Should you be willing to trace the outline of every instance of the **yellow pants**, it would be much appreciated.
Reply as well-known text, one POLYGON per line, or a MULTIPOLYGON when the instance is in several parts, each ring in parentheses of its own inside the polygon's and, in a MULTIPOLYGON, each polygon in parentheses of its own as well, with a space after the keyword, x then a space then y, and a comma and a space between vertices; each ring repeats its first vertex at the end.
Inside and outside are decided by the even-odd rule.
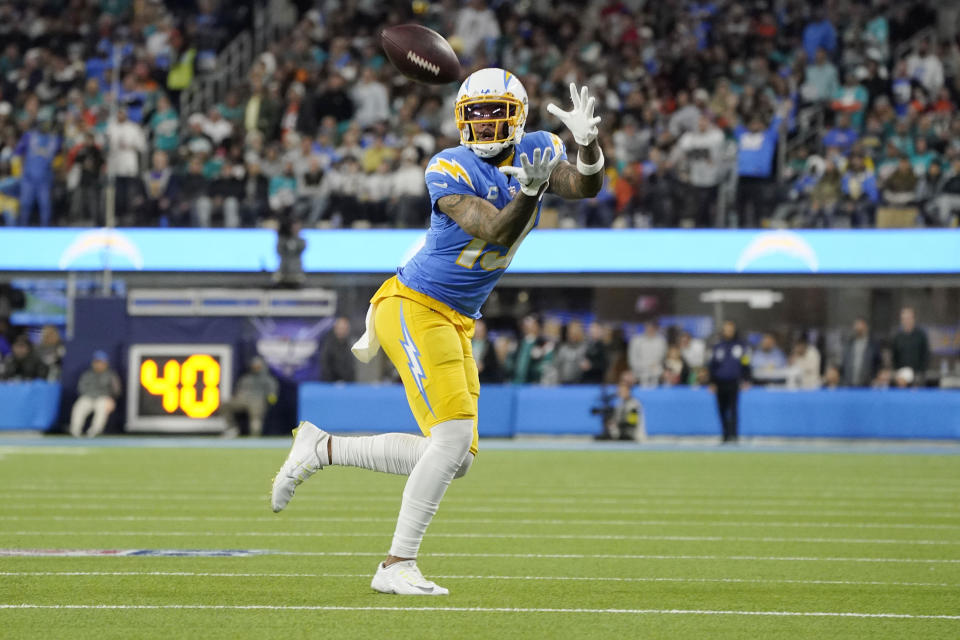
POLYGON ((477 422, 479 389, 478 371, 472 352, 471 340, 474 329, 474 320, 427 296, 406 287, 394 277, 387 281, 371 300, 376 303, 375 326, 376 335, 381 347, 399 372, 411 410, 423 434, 429 437, 433 425, 456 419, 472 419, 474 424, 474 434, 470 452, 476 455, 478 448, 477 422))

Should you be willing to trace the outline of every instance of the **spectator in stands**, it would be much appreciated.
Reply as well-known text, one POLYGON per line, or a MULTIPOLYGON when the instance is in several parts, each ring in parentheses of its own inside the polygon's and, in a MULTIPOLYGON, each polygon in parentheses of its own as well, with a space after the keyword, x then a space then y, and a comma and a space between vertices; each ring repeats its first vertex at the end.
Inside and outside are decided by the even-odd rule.
POLYGON ((297 197, 297 183, 292 162, 285 162, 283 168, 282 173, 278 173, 270 178, 268 198, 270 209, 276 215, 284 214, 296 203, 297 197))
POLYGON ((951 160, 950 168, 931 195, 924 208, 925 217, 932 226, 957 226, 952 222, 957 220, 957 215, 960 210, 960 155, 951 160))
POLYGON ((713 213, 717 200, 718 186, 723 178, 722 154, 725 141, 722 131, 714 126, 708 115, 704 114, 699 117, 696 130, 683 133, 674 148, 671 158, 671 164, 682 161, 686 169, 687 182, 689 186, 685 191, 686 206, 684 208, 684 218, 701 227, 709 227, 714 225, 713 213))
POLYGON ((805 27, 803 33, 803 48, 808 58, 812 59, 822 51, 824 55, 833 54, 837 49, 837 34, 836 29, 828 17, 826 7, 820 6, 814 10, 812 19, 805 27))
POLYGON ((775 336, 769 332, 764 332, 759 347, 751 355, 751 377, 757 384, 766 384, 785 381, 786 376, 785 370, 787 363, 785 355, 778 345, 775 336))
POLYGON ((61 138, 53 130, 50 116, 40 119, 39 125, 32 128, 21 137, 15 150, 15 154, 21 157, 23 169, 20 184, 20 199, 19 212, 21 225, 28 227, 34 204, 38 206, 40 226, 50 226, 52 219, 51 193, 53 186, 54 172, 53 163, 62 146, 61 138))
POLYGON ((933 97, 937 95, 944 84, 944 71, 942 62, 933 49, 929 40, 923 39, 906 60, 906 69, 909 76, 923 87, 928 97, 933 97))
POLYGON ((847 170, 843 175, 841 181, 842 196, 839 206, 839 211, 849 219, 854 227, 868 227, 872 225, 876 208, 880 200, 879 186, 873 172, 867 169, 862 155, 854 154, 850 158, 847 170))
POLYGON ((566 325, 566 339, 557 347, 555 356, 550 364, 551 368, 555 370, 554 376, 559 384, 577 384, 581 382, 584 372, 590 367, 587 357, 588 342, 586 342, 583 324, 577 320, 573 320, 566 325))
POLYGON ((682 356, 689 366, 694 369, 698 369, 704 366, 706 357, 706 346, 705 341, 699 338, 694 338, 689 331, 683 330, 678 337, 678 346, 680 347, 682 356))
POLYGON ((258 157, 249 157, 246 162, 246 169, 243 180, 243 196, 241 202, 241 213, 245 226, 258 226, 260 221, 265 218, 269 209, 268 201, 269 195, 269 180, 262 174, 260 161, 258 157))
POLYGON ((87 419, 92 413, 93 417, 86 436, 94 437, 102 433, 106 425, 108 417, 115 409, 117 400, 121 393, 121 385, 119 377, 110 367, 106 351, 98 350, 93 354, 91 367, 81 375, 77 389, 79 396, 72 407, 69 431, 72 436, 81 437, 87 419))
POLYGON ((485 49, 501 36, 500 26, 494 13, 484 0, 472 0, 469 4, 457 12, 453 34, 460 43, 463 57, 470 61, 475 57, 486 53, 485 49))
POLYGON ((892 341, 893 367, 897 372, 906 367, 912 369, 913 375, 910 383, 914 386, 923 386, 930 357, 930 349, 926 331, 916 325, 916 318, 914 309, 908 306, 902 308, 900 314, 900 326, 892 341))
POLYGON ((916 201, 918 179, 907 156, 901 155, 898 162, 897 168, 887 179, 884 184, 883 195, 884 200, 891 205, 904 206, 912 204, 916 201))
POLYGON ((830 364, 826 368, 821 385, 823 389, 832 390, 838 389, 840 386, 840 373, 838 368, 835 364, 830 364))
POLYGON ((740 123, 735 129, 734 134, 737 140, 738 150, 737 168, 739 179, 736 206, 740 227, 756 227, 760 218, 772 214, 772 188, 775 180, 774 167, 774 152, 780 136, 780 127, 783 119, 782 114, 792 106, 788 100, 780 109, 766 128, 759 114, 752 115, 748 129, 740 123))
POLYGON ((251 92, 244 108, 244 130, 248 133, 257 131, 268 139, 272 139, 279 122, 281 106, 265 88, 261 77, 254 74, 251 78, 251 92))
POLYGON ((821 356, 817 347, 805 336, 801 336, 794 345, 789 361, 790 374, 788 380, 788 385, 804 389, 814 389, 819 388, 821 381, 821 356))
POLYGON ((325 173, 318 156, 309 156, 307 167, 302 172, 296 171, 298 183, 297 200, 294 206, 294 215, 303 220, 306 227, 316 226, 326 208, 326 199, 322 190, 322 183, 325 173))
POLYGON ((79 144, 69 151, 77 174, 76 191, 70 199, 70 222, 84 225, 103 224, 103 210, 101 206, 101 189, 104 161, 103 154, 97 144, 93 133, 88 130, 83 135, 79 144))
POLYGON ((813 102, 820 102, 831 100, 836 94, 839 88, 839 78, 836 67, 829 59, 826 52, 821 48, 808 59, 815 60, 813 64, 808 65, 805 72, 806 81, 802 89, 802 94, 806 100, 813 102))
POLYGON ((246 170, 242 164, 234 165, 228 161, 221 166, 219 177, 212 181, 211 190, 213 208, 221 212, 224 228, 237 228, 240 224, 240 202, 244 195, 243 184, 246 170))
POLYGON ((427 195, 425 182, 422 178, 423 172, 423 166, 418 162, 417 151, 412 147, 407 147, 402 151, 400 166, 391 174, 390 195, 390 206, 395 226, 403 228, 408 227, 423 228, 430 214, 430 203, 427 195))
POLYGON ((604 432, 596 439, 603 440, 644 441, 646 437, 645 423, 641 404, 632 394, 636 382, 631 372, 625 370, 620 377, 618 384, 612 412, 604 423, 604 432))
POLYGON ((46 378, 49 381, 56 381, 60 379, 65 348, 62 341, 60 333, 54 325, 45 325, 41 331, 40 342, 35 348, 36 355, 43 364, 47 371, 46 378))
POLYGON ((321 380, 325 382, 354 382, 356 378, 356 361, 351 351, 352 344, 350 320, 346 317, 342 315, 335 320, 332 331, 328 333, 323 343, 320 362, 321 380))
POLYGON ((330 74, 322 88, 315 98, 317 121, 321 121, 327 116, 332 116, 337 124, 351 120, 355 110, 353 102, 345 87, 346 81, 340 73, 335 73, 330 74))
POLYGON ((581 382, 585 384, 600 384, 604 382, 604 377, 607 370, 608 354, 604 339, 604 326, 597 322, 592 322, 588 328, 588 341, 582 369, 581 382))
POLYGON ((219 147, 229 140, 233 134, 233 127, 232 123, 224 118, 218 108, 212 107, 208 112, 206 117, 202 121, 201 128, 203 132, 213 143, 215 147, 219 147))
POLYGON ((690 383, 691 369, 683 357, 678 345, 674 344, 670 344, 667 349, 662 365, 662 371, 660 380, 660 384, 664 386, 669 386, 686 385, 690 383))
POLYGON ((805 225, 815 227, 832 227, 833 220, 842 195, 842 176, 833 161, 827 160, 825 164, 823 173, 809 192, 809 210, 805 218, 805 225))
POLYGON ((540 333, 540 323, 536 316, 528 315, 523 318, 521 326, 522 336, 511 357, 509 366, 512 382, 516 384, 532 384, 539 383, 542 375, 543 361, 545 353, 545 341, 540 333))
POLYGON ((353 104, 357 105, 357 109, 353 116, 353 121, 363 128, 388 120, 390 115, 388 93, 386 87, 377 79, 375 71, 369 67, 364 69, 360 81, 355 85, 350 94, 353 104))
POLYGON ((628 348, 628 365, 639 385, 647 387, 658 385, 662 372, 662 364, 667 352, 667 343, 665 337, 659 332, 659 323, 655 320, 650 320, 644 323, 644 330, 631 337, 628 348))
POLYGON ((128 118, 126 109, 121 108, 118 112, 116 121, 109 124, 107 128, 109 170, 113 172, 116 182, 116 212, 118 217, 125 217, 135 212, 133 208, 140 191, 140 157, 147 151, 146 140, 142 127, 128 118))
POLYGON ((836 114, 844 113, 849 115, 851 127, 857 131, 862 130, 865 113, 870 98, 867 88, 860 83, 856 74, 852 71, 848 71, 845 75, 843 85, 837 89, 832 98, 831 108, 836 114))
POLYGON ((495 343, 489 338, 486 322, 479 318, 475 324, 475 330, 471 343, 474 359, 477 365, 480 383, 503 383, 503 370, 496 352, 495 343))
MULTIPOLYGON (((697 104, 691 101, 689 93, 685 90, 681 90, 677 93, 676 100, 676 108, 670 118, 668 125, 669 132, 672 137, 677 138, 688 132, 692 132, 697 131, 701 116, 701 111, 697 104)), ((700 89, 697 98, 697 102, 703 101, 707 98, 705 90, 700 89)))
POLYGON ((238 379, 232 398, 221 404, 220 412, 224 417, 227 425, 223 433, 223 437, 235 437, 241 434, 237 420, 238 414, 246 414, 248 419, 249 433, 250 437, 258 437, 262 434, 264 420, 268 407, 277 403, 279 388, 277 380, 270 372, 263 358, 258 356, 251 359, 248 371, 238 379))
POLYGON ((722 426, 722 441, 726 443, 735 442, 738 438, 738 403, 740 390, 750 387, 750 357, 747 345, 739 339, 736 324, 732 321, 728 320, 723 323, 720 340, 710 351, 709 370, 709 390, 716 395, 718 409, 722 426))
POLYGON ((865 319, 857 318, 853 324, 853 333, 844 345, 841 366, 842 375, 841 379, 843 386, 854 387, 868 387, 874 379, 879 362, 879 352, 869 333, 869 326, 865 319))
POLYGON ((13 340, 10 353, 0 363, 0 375, 1 379, 20 381, 43 379, 47 377, 47 368, 36 354, 32 344, 26 335, 20 335, 13 340))
POLYGON ((145 201, 143 209, 137 216, 140 224, 167 226, 169 219, 175 193, 175 182, 172 169, 169 167, 167 154, 163 151, 158 150, 153 153, 150 171, 145 171, 142 178, 145 201))
POLYGON ((822 143, 825 148, 837 148, 842 156, 846 156, 858 139, 858 132, 850 125, 850 115, 842 112, 837 114, 834 127, 828 131, 824 135, 822 143))

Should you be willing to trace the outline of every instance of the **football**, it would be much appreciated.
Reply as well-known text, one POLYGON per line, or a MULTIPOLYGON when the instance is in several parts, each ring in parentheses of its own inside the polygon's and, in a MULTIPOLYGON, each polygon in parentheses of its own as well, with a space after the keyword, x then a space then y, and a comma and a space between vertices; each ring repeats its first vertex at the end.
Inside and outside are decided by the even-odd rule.
POLYGON ((380 35, 381 43, 385 53, 394 66, 404 75, 416 81, 431 84, 444 84, 459 80, 461 73, 459 61, 452 47, 444 37, 429 28, 415 24, 406 24, 385 28, 380 35))

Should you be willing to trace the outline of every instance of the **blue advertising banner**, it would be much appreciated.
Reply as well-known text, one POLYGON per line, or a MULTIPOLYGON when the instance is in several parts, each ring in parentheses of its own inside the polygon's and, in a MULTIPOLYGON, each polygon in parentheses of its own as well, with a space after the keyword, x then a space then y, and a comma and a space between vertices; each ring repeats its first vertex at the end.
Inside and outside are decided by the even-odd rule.
MULTIPOLYGON (((929 274, 960 273, 960 229, 912 230, 811 230, 805 231, 701 230, 537 230, 524 243, 509 268, 512 273, 683 273, 726 274, 749 273, 790 274, 929 274)), ((276 234, 270 230, 184 229, 32 229, 6 228, 0 231, 0 271, 71 271, 100 270, 107 266, 118 271, 203 271, 254 272, 276 270, 276 234)), ((423 244, 425 233, 419 230, 309 230, 302 233, 308 245, 303 257, 305 271, 324 273, 391 273, 423 244)))

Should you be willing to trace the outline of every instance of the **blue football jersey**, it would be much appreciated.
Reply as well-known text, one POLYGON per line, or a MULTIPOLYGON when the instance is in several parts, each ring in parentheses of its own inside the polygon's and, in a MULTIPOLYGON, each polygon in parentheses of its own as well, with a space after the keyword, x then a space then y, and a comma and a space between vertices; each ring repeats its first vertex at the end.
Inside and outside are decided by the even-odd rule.
MULTIPOLYGON (((445 196, 462 194, 484 198, 500 210, 519 192, 520 186, 517 180, 500 172, 497 166, 483 160, 463 145, 441 151, 431 159, 425 171, 425 178, 432 205, 431 222, 424 246, 414 256, 398 269, 398 277, 404 285, 431 297, 472 318, 480 318, 480 308, 506 269, 527 232, 538 223, 540 215, 539 204, 525 233, 510 247, 493 244, 469 235, 452 219, 438 209, 436 201, 445 196)), ((550 150, 566 159, 566 150, 559 137, 548 132, 538 131, 525 134, 520 143, 516 144, 512 165, 520 167, 520 154, 526 153, 532 161, 534 149, 550 150)))

